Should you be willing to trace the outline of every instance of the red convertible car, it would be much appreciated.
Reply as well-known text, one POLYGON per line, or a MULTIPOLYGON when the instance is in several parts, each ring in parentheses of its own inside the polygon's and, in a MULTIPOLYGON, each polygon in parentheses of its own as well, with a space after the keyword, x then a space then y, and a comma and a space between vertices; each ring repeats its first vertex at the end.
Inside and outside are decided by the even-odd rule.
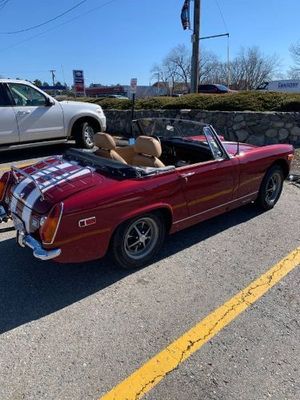
POLYGON ((294 151, 292 145, 280 144, 257 147, 252 145, 226 141, 218 136, 212 126, 194 121, 161 119, 142 119, 134 122, 136 137, 135 143, 127 146, 118 146, 112 136, 104 133, 96 134, 95 140, 98 148, 94 153, 71 148, 62 156, 51 157, 25 168, 12 167, 0 180, 0 220, 13 219, 19 245, 30 247, 35 257, 44 260, 53 259, 60 263, 83 262, 100 258, 110 251, 116 263, 125 268, 140 267, 150 262, 162 246, 165 236, 250 202, 254 202, 265 210, 271 209, 280 197, 284 180, 288 175, 294 151))

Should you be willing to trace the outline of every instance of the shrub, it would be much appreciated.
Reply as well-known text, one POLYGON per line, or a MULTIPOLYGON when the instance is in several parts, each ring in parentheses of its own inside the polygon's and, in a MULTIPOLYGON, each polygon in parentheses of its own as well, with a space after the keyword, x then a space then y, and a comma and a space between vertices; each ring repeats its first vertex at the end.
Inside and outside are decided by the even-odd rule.
MULTIPOLYGON (((217 95, 197 94, 191 94, 178 97, 151 97, 137 100, 135 107, 137 110, 142 109, 196 109, 226 111, 277 111, 300 112, 300 94, 294 94, 270 92, 248 91, 234 93, 217 95)), ((110 98, 77 98, 78 101, 86 101, 99 104, 105 109, 114 109, 127 110, 131 108, 132 100, 122 100, 110 98)))
POLYGON ((290 99, 287 99, 281 102, 281 103, 276 109, 276 111, 291 112, 300 112, 300 99, 294 98, 290 99))

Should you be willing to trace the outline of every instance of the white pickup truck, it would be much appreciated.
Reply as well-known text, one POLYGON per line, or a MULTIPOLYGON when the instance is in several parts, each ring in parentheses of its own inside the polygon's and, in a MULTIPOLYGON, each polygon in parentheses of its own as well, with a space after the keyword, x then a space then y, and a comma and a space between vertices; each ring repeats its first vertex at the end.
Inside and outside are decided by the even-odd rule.
POLYGON ((5 150, 23 147, 32 147, 36 145, 64 142, 70 139, 75 139, 77 145, 86 148, 92 148, 94 145, 94 133, 106 130, 106 118, 100 105, 74 101, 58 101, 47 94, 27 81, 7 79, 0 79, 0 151, 5 150))

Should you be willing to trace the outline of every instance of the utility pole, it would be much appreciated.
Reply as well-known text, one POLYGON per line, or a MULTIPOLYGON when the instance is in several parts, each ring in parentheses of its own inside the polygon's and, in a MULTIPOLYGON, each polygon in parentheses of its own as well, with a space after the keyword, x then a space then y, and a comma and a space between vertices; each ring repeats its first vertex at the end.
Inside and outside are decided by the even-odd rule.
POLYGON ((194 0, 194 19, 192 40, 193 46, 192 56, 191 69, 191 93, 197 93, 198 91, 199 75, 199 49, 200 27, 200 16, 201 0, 194 0))
POLYGON ((54 87, 55 85, 55 74, 56 70, 52 70, 54 69, 50 70, 52 77, 52 83, 54 87))

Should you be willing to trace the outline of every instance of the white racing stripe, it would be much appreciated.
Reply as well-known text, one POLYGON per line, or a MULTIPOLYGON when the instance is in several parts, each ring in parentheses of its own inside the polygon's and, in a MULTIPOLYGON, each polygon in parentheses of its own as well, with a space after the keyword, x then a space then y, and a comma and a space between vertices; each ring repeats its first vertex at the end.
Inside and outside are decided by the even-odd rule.
POLYGON ((32 212, 32 208, 36 200, 40 197, 40 193, 39 189, 35 188, 30 194, 26 200, 25 205, 25 206, 23 209, 22 215, 22 219, 25 224, 25 225, 27 232, 30 232, 30 221, 32 212))
POLYGON ((12 213, 16 213, 17 205, 17 200, 14 196, 19 197, 19 196, 27 185, 32 181, 28 178, 26 178, 17 185, 15 189, 13 194, 14 194, 11 201, 10 208, 12 213))
MULTIPOLYGON (((26 199, 22 199, 25 205, 22 212, 22 219, 25 225, 27 232, 30 232, 32 211, 35 203, 39 198, 41 193, 39 189, 36 186, 31 192, 26 199)), ((41 185, 42 192, 45 193, 56 185, 63 183, 68 181, 68 177, 70 174, 70 172, 66 172, 62 174, 43 182, 41 185), (48 186, 43 190, 42 186, 48 186)), ((64 163, 54 167, 50 167, 42 170, 31 176, 36 180, 37 180, 54 172, 58 172, 56 171, 61 170, 78 165, 73 163, 64 163)), ((33 182, 28 178, 26 178, 18 184, 13 194, 18 198, 26 187, 28 185, 33 182)), ((88 168, 76 172, 70 177, 72 180, 81 176, 89 174, 92 170, 88 168)), ((17 205, 18 200, 14 197, 12 197, 10 208, 13 213, 16 213, 17 205)))
POLYGON ((17 200, 13 195, 11 201, 10 205, 10 209, 12 213, 16 213, 17 204, 17 200))
MULTIPOLYGON (((90 173, 92 171, 89 169, 84 169, 75 174, 71 176, 71 179, 73 179, 90 173)), ((52 188, 57 184, 60 184, 68 181, 68 179, 62 179, 58 181, 53 181, 53 184, 47 187, 45 191, 43 192, 46 192, 52 188)), ((68 173, 66 173, 60 176, 63 178, 66 177, 70 174, 68 173)))
POLYGON ((64 164, 60 164, 54 167, 50 167, 45 169, 43 169, 39 172, 31 176, 35 179, 39 179, 37 178, 44 176, 42 175, 47 175, 52 172, 56 172, 59 168, 59 170, 67 168, 73 166, 72 164, 68 163, 62 163, 64 164))

